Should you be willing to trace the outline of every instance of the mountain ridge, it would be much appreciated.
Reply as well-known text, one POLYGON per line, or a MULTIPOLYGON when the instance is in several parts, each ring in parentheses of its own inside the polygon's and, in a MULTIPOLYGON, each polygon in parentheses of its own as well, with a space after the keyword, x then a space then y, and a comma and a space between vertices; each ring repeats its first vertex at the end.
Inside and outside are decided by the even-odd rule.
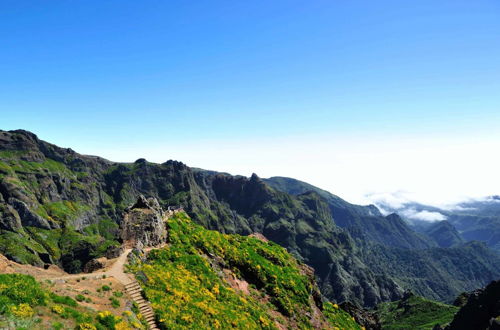
MULTIPOLYGON (((141 195, 157 198, 161 206, 181 205, 196 223, 220 232, 247 235, 257 232, 283 246, 299 260, 314 268, 322 294, 334 301, 352 301, 365 306, 373 306, 380 302, 399 299, 407 287, 444 301, 455 293, 471 290, 484 285, 500 274, 498 259, 479 258, 483 250, 457 246, 453 252, 459 255, 471 254, 480 261, 475 264, 469 281, 454 281, 454 275, 445 268, 451 257, 438 258, 426 241, 406 228, 403 222, 395 216, 385 217, 372 213, 373 223, 363 222, 364 218, 337 207, 332 209, 329 201, 316 192, 304 192, 299 195, 292 195, 274 188, 254 174, 250 178, 191 168, 180 162, 172 161, 156 164, 140 159, 133 163, 116 163, 94 156, 83 156, 67 148, 61 148, 38 139, 34 134, 23 131, 0 132, 0 252, 17 261, 38 265, 59 264, 69 271, 78 271, 88 262, 120 243, 116 234, 121 223, 123 211, 141 195), (434 264, 445 289, 428 282, 418 274, 420 270, 408 262, 403 273, 396 276, 388 271, 404 259, 405 251, 412 251, 412 257, 430 268, 434 264), (375 236, 360 226, 367 223, 374 229, 376 224, 383 224, 382 231, 387 228, 389 237, 401 237, 388 242, 382 242, 382 235, 375 236), (354 226, 344 228, 335 223, 335 210, 354 226), (15 207, 16 200, 26 204, 28 213, 20 214, 21 207, 15 207), (45 222, 60 228, 48 229, 45 222), (417 249, 412 249, 412 242, 417 242, 417 249)), ((467 259, 453 261, 461 263, 468 269, 467 259)), ((373 212, 360 206, 359 212, 373 212)))

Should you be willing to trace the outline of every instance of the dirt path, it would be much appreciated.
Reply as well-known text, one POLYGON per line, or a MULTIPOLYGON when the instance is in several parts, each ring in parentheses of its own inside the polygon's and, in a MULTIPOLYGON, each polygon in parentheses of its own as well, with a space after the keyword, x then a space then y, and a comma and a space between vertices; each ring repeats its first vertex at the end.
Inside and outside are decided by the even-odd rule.
POLYGON ((127 257, 132 249, 126 249, 115 261, 112 265, 108 270, 90 273, 83 273, 67 275, 58 277, 53 277, 49 279, 54 280, 67 280, 81 278, 81 277, 92 278, 113 277, 124 285, 131 283, 133 280, 132 276, 129 275, 124 272, 124 266, 127 261, 127 257))

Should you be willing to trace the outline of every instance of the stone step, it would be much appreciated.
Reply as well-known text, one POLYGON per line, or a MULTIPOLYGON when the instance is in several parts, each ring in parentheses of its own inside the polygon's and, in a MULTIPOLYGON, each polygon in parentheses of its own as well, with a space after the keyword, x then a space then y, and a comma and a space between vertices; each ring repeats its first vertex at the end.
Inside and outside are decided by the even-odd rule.
POLYGON ((124 287, 128 290, 129 289, 141 288, 142 287, 138 284, 134 285, 124 287))
POLYGON ((129 286, 127 286, 124 288, 128 290, 131 289, 141 288, 141 286, 137 284, 138 285, 129 286))
POLYGON ((140 292, 144 291, 140 289, 132 289, 130 290, 126 290, 126 292, 130 294, 131 293, 140 292))

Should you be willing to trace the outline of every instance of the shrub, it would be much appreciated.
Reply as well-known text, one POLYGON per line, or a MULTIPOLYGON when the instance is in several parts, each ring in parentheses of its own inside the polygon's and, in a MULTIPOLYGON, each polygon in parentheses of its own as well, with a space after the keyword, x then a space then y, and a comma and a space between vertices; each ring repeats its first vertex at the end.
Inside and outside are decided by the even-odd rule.
POLYGON ((63 304, 72 307, 77 307, 78 305, 76 301, 72 298, 68 296, 60 296, 54 293, 50 293, 50 297, 54 303, 59 304, 63 304))
POLYGON ((81 302, 85 301, 85 296, 81 295, 83 294, 79 294, 75 297, 76 301, 81 302))
POLYGON ((96 317, 97 322, 101 325, 109 329, 115 329, 115 325, 121 321, 120 317, 115 317, 111 312, 107 311, 102 311, 104 312, 99 312, 96 317))
POLYGON ((110 297, 109 299, 111 302, 111 304, 113 308, 117 308, 120 307, 120 302, 114 297, 110 297))
POLYGON ((29 318, 33 316, 34 312, 30 305, 26 304, 27 303, 23 303, 17 306, 11 306, 10 311, 11 314, 17 317, 22 318, 29 318))
POLYGON ((31 306, 45 305, 48 299, 47 293, 43 290, 38 282, 36 282, 34 278, 30 276, 19 274, 0 274, 0 310, 8 310, 10 306, 18 306, 21 304, 27 304, 31 306))

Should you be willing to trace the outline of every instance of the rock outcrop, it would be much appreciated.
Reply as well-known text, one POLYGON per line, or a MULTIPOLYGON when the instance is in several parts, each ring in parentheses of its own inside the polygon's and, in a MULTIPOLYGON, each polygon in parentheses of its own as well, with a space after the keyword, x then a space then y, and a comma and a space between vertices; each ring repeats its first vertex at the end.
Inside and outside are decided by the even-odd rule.
POLYGON ((480 330, 489 329, 487 330, 500 329, 500 281, 493 281, 483 289, 476 290, 470 293, 466 304, 458 311, 450 325, 445 328, 447 330, 467 330, 471 329, 480 330))
POLYGON ((97 259, 93 259, 86 263, 83 269, 83 272, 87 273, 91 273, 97 270, 101 269, 105 267, 105 258, 99 258, 97 259))
POLYGON ((381 330, 381 325, 377 315, 374 313, 368 311, 357 306, 352 303, 348 302, 344 302, 339 305, 340 308, 345 311, 353 317, 357 323, 363 326, 367 329, 374 330, 381 330))
POLYGON ((121 226, 121 237, 125 245, 142 247, 157 246, 166 242, 167 232, 164 221, 166 220, 166 217, 156 198, 152 198, 146 199, 142 194, 135 204, 126 209, 121 226))

